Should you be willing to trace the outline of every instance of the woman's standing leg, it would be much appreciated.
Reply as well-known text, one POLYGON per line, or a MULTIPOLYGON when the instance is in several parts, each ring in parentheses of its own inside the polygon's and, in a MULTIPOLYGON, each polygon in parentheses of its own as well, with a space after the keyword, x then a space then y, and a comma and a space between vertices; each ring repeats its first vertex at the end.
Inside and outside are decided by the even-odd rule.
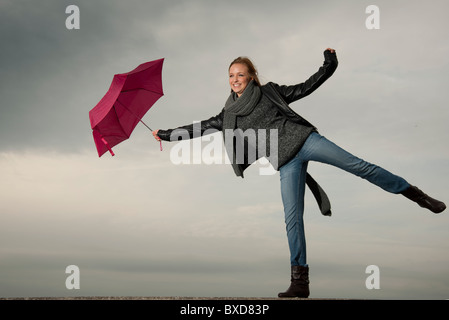
POLYGON ((309 288, 308 268, 306 256, 306 242, 303 218, 304 208, 304 199, 307 169, 307 162, 303 162, 298 155, 280 169, 281 189, 281 193, 284 209, 286 228, 289 247, 290 251, 291 269, 291 283, 289 288, 285 292, 279 293, 278 297, 308 297, 310 293, 309 288))
POLYGON ((305 188, 307 169, 307 162, 303 162, 297 156, 280 169, 281 193, 283 203, 287 235, 290 250, 290 254, 291 265, 298 265, 307 266, 306 255, 306 244, 303 217, 304 209, 304 202, 305 188))

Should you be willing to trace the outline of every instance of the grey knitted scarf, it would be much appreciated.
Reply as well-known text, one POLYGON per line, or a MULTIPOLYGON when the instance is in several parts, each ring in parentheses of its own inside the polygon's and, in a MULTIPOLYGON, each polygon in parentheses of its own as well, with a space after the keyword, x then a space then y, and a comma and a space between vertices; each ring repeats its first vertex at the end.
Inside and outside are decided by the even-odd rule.
POLYGON ((261 94, 261 90, 256 84, 253 79, 247 86, 242 94, 239 98, 236 93, 232 92, 225 103, 223 125, 223 129, 235 129, 236 125, 236 117, 249 115, 254 109, 257 104, 260 100, 261 94))
MULTIPOLYGON (((236 127, 236 122, 237 116, 246 116, 250 114, 259 102, 262 94, 260 89, 252 79, 245 89, 242 95, 239 98, 236 93, 232 92, 225 103, 223 119, 223 135, 225 146, 229 156, 232 154, 231 164, 237 176, 243 177, 243 173, 236 158, 235 146, 233 141, 226 141, 226 135, 227 129, 234 131, 236 127)), ((237 143, 243 143, 242 139, 238 137, 240 133, 236 132, 235 135, 237 139, 237 143)))

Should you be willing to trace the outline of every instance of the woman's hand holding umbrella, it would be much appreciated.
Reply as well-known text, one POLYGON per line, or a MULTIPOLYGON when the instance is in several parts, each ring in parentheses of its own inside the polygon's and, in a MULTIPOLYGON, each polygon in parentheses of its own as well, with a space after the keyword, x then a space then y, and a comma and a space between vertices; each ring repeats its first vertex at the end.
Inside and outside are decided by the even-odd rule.
POLYGON ((157 136, 157 134, 159 130, 160 129, 152 131, 152 133, 155 139, 160 142, 161 140, 159 136, 157 136))

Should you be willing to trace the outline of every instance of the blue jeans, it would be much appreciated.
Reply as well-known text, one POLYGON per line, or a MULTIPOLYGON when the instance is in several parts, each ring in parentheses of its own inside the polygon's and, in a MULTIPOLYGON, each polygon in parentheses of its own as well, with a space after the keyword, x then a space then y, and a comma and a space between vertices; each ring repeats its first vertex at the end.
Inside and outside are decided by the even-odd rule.
POLYGON ((332 165, 365 179, 387 191, 396 194, 402 192, 410 186, 404 179, 391 173, 380 167, 358 158, 339 147, 314 131, 308 138, 301 149, 294 158, 280 168, 281 193, 284 209, 287 235, 291 257, 291 265, 307 266, 306 253, 306 243, 303 218, 304 206, 304 199, 308 161, 316 161, 332 165))

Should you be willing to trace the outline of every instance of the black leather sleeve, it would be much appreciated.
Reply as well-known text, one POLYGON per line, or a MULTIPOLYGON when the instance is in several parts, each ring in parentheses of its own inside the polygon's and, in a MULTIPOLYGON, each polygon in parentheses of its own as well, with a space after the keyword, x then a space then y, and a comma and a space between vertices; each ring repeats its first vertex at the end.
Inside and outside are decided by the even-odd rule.
POLYGON ((214 133, 218 131, 222 131, 223 121, 223 109, 219 114, 210 118, 199 123, 194 123, 176 128, 175 129, 159 130, 157 134, 162 140, 167 141, 175 141, 194 138, 205 135, 214 133))
POLYGON ((276 85, 275 88, 285 101, 289 104, 302 98, 310 94, 314 91, 326 81, 335 71, 338 65, 338 61, 336 56, 336 52, 332 53, 327 49, 324 53, 325 60, 323 64, 316 73, 304 82, 296 85, 288 86, 284 85, 282 86, 276 85))

